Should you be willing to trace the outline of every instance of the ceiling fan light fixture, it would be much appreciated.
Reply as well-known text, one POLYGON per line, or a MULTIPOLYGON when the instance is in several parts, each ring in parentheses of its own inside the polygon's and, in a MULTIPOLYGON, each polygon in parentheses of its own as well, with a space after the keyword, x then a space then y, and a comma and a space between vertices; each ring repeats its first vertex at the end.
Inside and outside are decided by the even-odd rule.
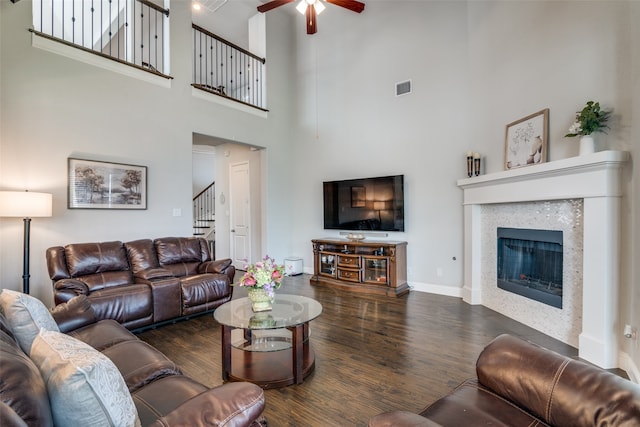
MULTIPOLYGON (((295 8, 306 17, 306 22, 307 34, 315 34, 317 31, 317 17, 326 7, 322 0, 300 0, 295 8)), ((357 13, 361 13, 365 9, 365 4, 357 0, 323 0, 329 3, 336 5, 357 13)), ((257 7, 258 12, 263 13, 267 12, 273 9, 287 4, 296 2, 298 0, 271 0, 257 7)), ((222 0, 226 2, 227 0, 222 0)))
POLYGON ((317 15, 318 15, 323 12, 326 8, 326 7, 322 2, 318 0, 313 5, 315 9, 317 15))
POLYGON ((296 7, 297 10, 303 15, 305 15, 308 4, 306 0, 301 0, 299 4, 296 7))
POLYGON ((315 9, 317 15, 318 15, 327 8, 326 7, 320 0, 301 0, 299 4, 296 7, 300 14, 304 15, 306 14, 306 10, 308 6, 313 6, 315 9))

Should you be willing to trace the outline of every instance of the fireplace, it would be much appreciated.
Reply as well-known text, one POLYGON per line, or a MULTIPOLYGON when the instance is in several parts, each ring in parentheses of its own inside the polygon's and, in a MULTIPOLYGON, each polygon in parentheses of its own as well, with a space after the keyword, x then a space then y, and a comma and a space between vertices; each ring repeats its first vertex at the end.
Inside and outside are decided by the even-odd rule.
POLYGON ((497 286, 502 289, 557 308, 562 308, 563 280, 563 241, 562 231, 510 228, 498 227, 497 232, 497 286))
POLYGON ((464 219, 464 285, 462 289, 463 300, 471 304, 482 304, 564 342, 578 347, 579 357, 603 368, 618 368, 619 335, 618 302, 620 279, 619 269, 621 200, 623 193, 622 170, 630 158, 629 152, 619 151, 602 151, 594 153, 459 180, 458 185, 463 191, 464 219), (532 228, 563 231, 563 308, 559 310, 500 289, 496 285, 496 231, 497 227, 532 228), (583 207, 569 217, 555 209, 579 201, 583 207), (513 211, 527 214, 526 220, 515 215, 513 211), (524 306, 525 300, 533 306, 524 306))

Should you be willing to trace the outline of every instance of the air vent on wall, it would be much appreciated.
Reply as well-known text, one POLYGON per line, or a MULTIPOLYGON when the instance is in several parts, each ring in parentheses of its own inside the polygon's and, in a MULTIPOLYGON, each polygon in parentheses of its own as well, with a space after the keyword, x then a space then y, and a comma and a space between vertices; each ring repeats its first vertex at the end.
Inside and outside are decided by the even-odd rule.
POLYGON ((411 93, 411 80, 407 80, 407 81, 396 83, 396 96, 400 96, 405 95, 411 93))

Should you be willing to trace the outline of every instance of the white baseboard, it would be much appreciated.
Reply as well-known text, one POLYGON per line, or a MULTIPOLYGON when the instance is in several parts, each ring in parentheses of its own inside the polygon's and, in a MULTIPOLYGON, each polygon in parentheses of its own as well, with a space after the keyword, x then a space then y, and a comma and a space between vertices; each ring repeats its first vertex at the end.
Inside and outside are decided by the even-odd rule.
POLYGON ((640 383, 640 371, 638 367, 630 356, 630 355, 625 352, 620 352, 619 357, 619 364, 620 368, 626 371, 628 376, 631 381, 637 384, 640 383))
POLYGON ((462 288, 460 287, 449 286, 424 283, 413 282, 409 282, 409 285, 412 290, 413 291, 430 293, 447 296, 462 298, 462 288))
MULTIPOLYGON (((449 286, 432 284, 416 282, 407 282, 412 291, 431 293, 441 295, 462 298, 462 288, 460 287, 449 286)), ((312 275, 314 274, 313 267, 309 267, 303 266, 303 273, 312 275)))

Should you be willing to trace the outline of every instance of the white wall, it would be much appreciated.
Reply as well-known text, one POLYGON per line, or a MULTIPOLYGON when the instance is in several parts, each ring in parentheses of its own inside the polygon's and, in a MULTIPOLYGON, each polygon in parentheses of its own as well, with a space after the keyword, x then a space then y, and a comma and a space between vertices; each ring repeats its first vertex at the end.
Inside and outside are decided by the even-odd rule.
POLYGON ((390 239, 408 241, 408 278, 413 285, 437 284, 451 289, 444 292, 458 292, 462 279, 462 196, 455 183, 465 168, 461 157, 472 144, 465 124, 469 105, 466 4, 462 2, 382 2, 369 2, 361 15, 330 5, 319 18, 317 34, 309 38, 300 27, 297 34, 297 112, 293 151, 297 160, 293 165, 296 177, 295 199, 305 201, 297 206, 293 233, 296 237, 292 255, 303 256, 305 268, 312 268, 311 239, 338 234, 322 230, 322 182, 328 180, 405 174, 405 233, 390 233, 390 239), (395 83, 412 78, 413 94, 395 97, 395 83), (443 277, 436 277, 437 268, 442 268, 443 277))
POLYGON ((197 195, 213 182, 215 181, 216 173, 215 169, 216 159, 216 151, 215 147, 201 146, 194 146, 192 153, 192 194, 194 198, 197 195))
MULTIPOLYGON (((271 44, 268 54, 272 57, 269 102, 275 112, 265 119, 191 96, 191 14, 189 2, 174 1, 171 6, 171 88, 161 87, 32 47, 29 29, 31 18, 31 1, 23 0, 17 3, 0 2, 1 73, 0 190, 27 189, 53 193, 53 217, 33 219, 31 233, 31 293, 49 304, 52 300, 51 283, 47 274, 44 255, 46 247, 84 241, 127 240, 174 235, 191 235, 192 136, 194 132, 266 147, 277 154, 270 161, 274 175, 286 175, 289 116, 288 80, 291 68, 286 30, 287 20, 277 15, 272 17, 273 34, 267 34, 271 44), (148 166, 148 209, 144 211, 108 210, 67 210, 66 188, 67 160, 69 156, 148 166), (182 210, 182 217, 172 217, 174 207, 182 210)), ((3 217, 0 221, 0 287, 21 289, 22 263, 22 220, 3 217)), ((287 181, 287 177, 267 176, 266 180, 275 185, 287 181)), ((287 252, 275 241, 273 253, 281 258, 287 252)), ((267 234, 278 235, 286 231, 267 224, 267 234)))
MULTIPOLYGON (((639 152, 638 107, 640 92, 638 87, 640 39, 636 23, 640 21, 640 8, 636 1, 471 1, 467 2, 429 1, 369 1, 361 16, 330 5, 318 19, 318 33, 311 37, 304 34, 303 23, 298 23, 296 38, 296 127, 293 134, 296 183, 293 195, 298 201, 293 231, 292 254, 303 256, 307 272, 312 266, 311 238, 338 234, 322 230, 322 181, 401 173, 406 177, 406 233, 393 233, 389 238, 408 241, 409 282, 416 288, 457 295, 462 283, 462 219, 461 192, 454 183, 465 175, 464 156, 467 150, 481 152, 487 173, 503 171, 505 125, 544 108, 550 108, 549 161, 578 155, 577 139, 564 138, 576 112, 591 98, 614 110, 611 132, 597 135, 598 148, 639 152), (393 96, 394 82, 413 79, 413 94, 397 98, 393 96), (436 273, 442 267, 442 278, 436 273)), ((640 325, 640 287, 634 265, 638 258, 640 227, 638 223, 638 175, 631 166, 625 173, 621 269, 620 328, 626 323, 640 325)), ((624 349, 639 366, 640 354, 637 343, 623 342, 624 349)))

